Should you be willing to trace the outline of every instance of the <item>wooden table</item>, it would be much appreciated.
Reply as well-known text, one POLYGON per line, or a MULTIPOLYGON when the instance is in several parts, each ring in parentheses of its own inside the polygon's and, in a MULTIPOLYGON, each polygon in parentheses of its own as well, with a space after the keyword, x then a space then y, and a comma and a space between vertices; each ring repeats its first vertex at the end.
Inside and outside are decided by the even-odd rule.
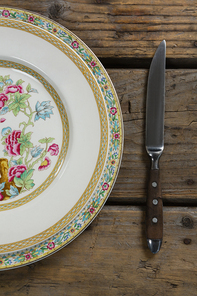
POLYGON ((36 0, 32 1, 18 0, 0 1, 0 7, 4 5, 26 9, 40 13, 57 21, 72 31, 86 43, 100 59, 106 68, 116 88, 121 105, 124 120, 125 140, 122 164, 116 184, 104 208, 90 226, 73 242, 52 256, 34 264, 14 270, 0 272, 0 295, 67 295, 96 295, 122 295, 159 295, 197 295, 197 238, 196 234, 197 220, 197 72, 197 6, 193 0, 107 0, 74 0, 66 1, 36 0), (165 124, 165 149, 160 162, 164 205, 164 238, 162 248, 157 255, 152 255, 147 248, 145 237, 145 210, 147 175, 149 160, 144 147, 144 126, 146 89, 148 69, 156 48, 164 38, 167 42, 166 101, 165 124))

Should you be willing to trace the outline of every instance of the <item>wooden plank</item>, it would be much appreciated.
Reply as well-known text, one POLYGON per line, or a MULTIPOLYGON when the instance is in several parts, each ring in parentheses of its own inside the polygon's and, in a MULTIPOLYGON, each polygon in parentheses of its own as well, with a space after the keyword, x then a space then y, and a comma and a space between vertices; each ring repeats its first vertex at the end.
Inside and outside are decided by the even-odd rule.
MULTIPOLYGON (((52 1, 50 0, 20 1, 8 0, 6 4, 8 6, 25 9, 40 13, 60 23, 72 31, 88 45, 93 50, 95 54, 101 58, 114 57, 123 58, 121 57, 134 58, 151 58, 161 40, 166 39, 167 43, 167 58, 197 58, 197 41, 196 37, 197 23, 197 11, 195 3, 191 0, 186 0, 182 1, 178 0, 174 1, 167 0, 163 1, 159 0, 138 1, 134 0, 110 0, 106 2, 105 0, 90 0, 52 1)), ((4 6, 5 1, 0 0, 0 6, 4 6)))
POLYGON ((156 295, 165 296, 196 295, 197 283, 197 240, 196 236, 197 218, 197 208, 185 208, 179 209, 171 207, 164 209, 164 238, 162 247, 159 253, 154 256, 147 248, 145 234, 144 212, 142 208, 125 206, 119 207, 106 205, 94 222, 72 243, 55 254, 41 261, 29 266, 13 270, 1 272, 1 295, 21 295, 19 296, 28 295, 32 296, 36 295, 49 296, 64 295, 75 296, 84 295, 107 296, 134 295, 147 296, 156 295))
MULTIPOLYGON (((165 124, 165 148, 162 156, 160 160, 161 175, 164 203, 191 203, 196 204, 197 196, 197 152, 196 148, 197 140, 196 132, 197 128, 197 74, 196 70, 166 70, 166 101, 165 124)), ((121 105, 124 121, 125 138, 123 159, 120 171, 114 188, 108 201, 114 203, 120 202, 133 203, 145 203, 148 173, 150 162, 145 150, 144 138, 145 122, 145 111, 146 89, 148 70, 121 70, 109 69, 108 72, 115 86, 121 105)))

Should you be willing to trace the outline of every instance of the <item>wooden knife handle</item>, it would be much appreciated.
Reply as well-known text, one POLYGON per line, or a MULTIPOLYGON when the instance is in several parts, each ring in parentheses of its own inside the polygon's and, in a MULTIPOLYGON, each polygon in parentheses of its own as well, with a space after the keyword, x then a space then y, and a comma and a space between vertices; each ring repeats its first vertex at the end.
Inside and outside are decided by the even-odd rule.
POLYGON ((146 208, 146 235, 147 239, 151 239, 153 240, 158 239, 162 239, 163 235, 163 205, 161 192, 160 173, 159 169, 151 169, 150 172, 150 177, 148 185, 147 205, 146 208))

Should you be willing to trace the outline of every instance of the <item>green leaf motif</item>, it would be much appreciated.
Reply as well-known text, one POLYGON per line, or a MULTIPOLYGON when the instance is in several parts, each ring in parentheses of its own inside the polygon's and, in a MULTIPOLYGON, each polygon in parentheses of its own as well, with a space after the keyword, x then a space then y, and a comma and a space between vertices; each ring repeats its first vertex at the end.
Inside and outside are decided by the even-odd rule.
POLYGON ((16 83, 17 86, 22 84, 24 81, 21 79, 19 79, 16 83))
POLYGON ((16 18, 16 12, 12 13, 9 14, 14 18, 16 18))
POLYGON ((35 184, 33 183, 33 179, 31 179, 25 182, 25 187, 28 191, 29 190, 33 188, 35 184))
POLYGON ((22 94, 19 99, 21 103, 23 103, 32 96, 28 94, 22 94))
POLYGON ((43 143, 41 144, 47 143, 47 138, 42 138, 44 139, 41 139, 37 142, 43 143))
POLYGON ((15 92, 14 97, 16 102, 18 102, 20 98, 20 93, 19 92, 15 92))
POLYGON ((13 113, 16 117, 17 116, 20 110, 20 107, 18 106, 14 109, 13 108, 13 113))
POLYGON ((47 139, 47 143, 51 143, 55 138, 51 138, 51 137, 47 139))
POLYGON ((23 157, 20 157, 17 161, 17 165, 19 165, 23 164, 23 157))
POLYGON ((25 136, 27 140, 30 140, 31 138, 32 132, 28 132, 25 136))
POLYGON ((4 78, 4 82, 5 81, 9 79, 10 79, 10 75, 5 75, 7 76, 4 76, 3 80, 4 78))
POLYGON ((34 169, 32 169, 28 171, 26 170, 21 174, 20 178, 15 177, 14 180, 15 183, 17 187, 23 187, 27 189, 28 190, 32 189, 35 184, 33 183, 33 179, 31 179, 32 175, 33 175, 34 169))
POLYGON ((33 146, 33 145, 30 141, 32 132, 30 132, 26 134, 21 136, 18 140, 18 143, 22 144, 20 146, 20 154, 23 155, 26 148, 32 148, 33 146))
POLYGON ((18 104, 19 103, 14 102, 10 104, 9 107, 9 111, 13 110, 13 109, 17 108, 18 104))
POLYGON ((20 145, 20 154, 22 157, 26 149, 25 145, 20 145))
POLYGON ((4 153, 4 156, 8 156, 8 152, 6 150, 4 153))
POLYGON ((6 190, 6 194, 9 196, 11 196, 10 192, 7 188, 6 190))
POLYGON ((31 84, 29 83, 26 88, 26 91, 29 93, 31 89, 31 84))
POLYGON ((17 187, 23 187, 23 180, 21 178, 15 177, 14 178, 14 183, 15 183, 17 187))
POLYGON ((27 105, 25 103, 26 100, 32 96, 28 94, 22 94, 21 96, 19 92, 16 92, 14 95, 14 101, 7 107, 9 107, 9 111, 11 111, 12 110, 14 115, 17 116, 21 108, 22 109, 26 109, 27 107, 27 105))
POLYGON ((32 169, 28 171, 26 169, 21 175, 21 179, 24 181, 29 181, 30 179, 33 175, 34 169, 32 169))
POLYGON ((42 143, 42 144, 46 143, 50 143, 56 138, 52 138, 50 137, 48 138, 44 138, 39 140, 38 142, 42 143))

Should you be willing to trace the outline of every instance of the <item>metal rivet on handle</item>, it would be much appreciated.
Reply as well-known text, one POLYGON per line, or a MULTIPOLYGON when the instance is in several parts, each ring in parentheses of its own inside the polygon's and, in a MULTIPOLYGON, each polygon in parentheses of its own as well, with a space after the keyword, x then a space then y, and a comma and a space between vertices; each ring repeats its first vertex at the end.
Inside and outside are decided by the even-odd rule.
POLYGON ((158 220, 155 216, 152 220, 153 223, 157 223, 158 221, 158 220))
POLYGON ((153 204, 156 205, 158 204, 158 200, 157 199, 153 199, 153 204))
POLYGON ((156 188, 157 186, 157 182, 152 182, 152 187, 156 188))

